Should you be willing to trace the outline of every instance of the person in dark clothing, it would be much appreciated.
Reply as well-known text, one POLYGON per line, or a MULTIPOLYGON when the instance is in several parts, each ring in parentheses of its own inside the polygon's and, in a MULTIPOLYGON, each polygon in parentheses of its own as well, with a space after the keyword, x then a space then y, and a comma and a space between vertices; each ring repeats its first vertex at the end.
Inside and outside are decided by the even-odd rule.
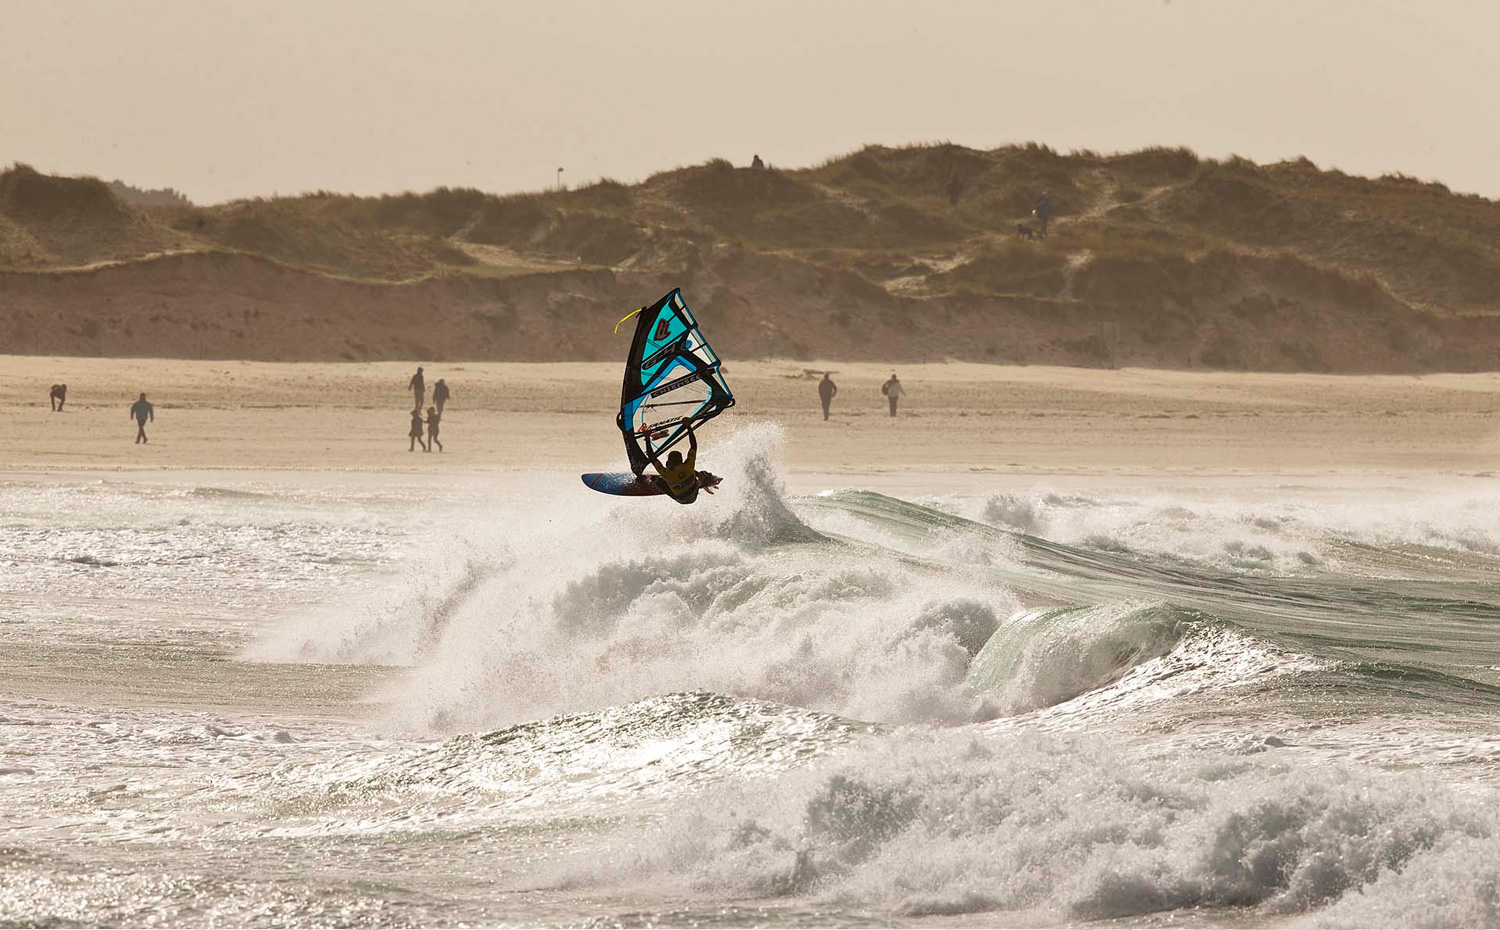
POLYGON ((440 416, 435 407, 429 406, 427 410, 427 436, 428 440, 425 451, 432 452, 432 447, 436 446, 439 452, 443 452, 443 445, 438 438, 440 422, 440 416))
POLYGON ((962 184, 955 173, 950 178, 945 188, 945 190, 948 196, 950 205, 956 207, 959 201, 962 191, 962 184))
POLYGON ((439 379, 434 386, 433 395, 433 400, 435 404, 438 415, 442 415, 444 406, 451 393, 449 388, 443 379, 439 379))
POLYGON ((1033 213, 1038 222, 1038 236, 1044 239, 1047 235, 1050 223, 1054 215, 1054 211, 1049 191, 1044 191, 1034 208, 1033 213))
POLYGON ((889 400, 889 416, 894 418, 897 414, 897 403, 899 398, 906 393, 894 372, 888 381, 882 385, 881 391, 889 400))
POLYGON ((765 167, 764 163, 759 155, 755 154, 753 157, 750 167, 753 169, 762 169, 765 167))
POLYGON ((831 372, 825 372, 823 378, 817 386, 822 408, 823 418, 826 422, 829 418, 831 400, 836 396, 837 388, 835 384, 831 379, 831 372))
POLYGON ((416 445, 421 444, 424 452, 430 451, 423 439, 423 421, 420 409, 414 409, 411 413, 411 419, 409 433, 410 440, 409 451, 415 451, 416 445))
POLYGON ((146 393, 141 393, 138 400, 130 406, 130 415, 138 422, 138 432, 135 442, 139 444, 149 442, 144 429, 148 419, 154 423, 154 405, 147 401, 146 393))
POLYGON ((66 399, 67 388, 66 384, 53 384, 50 389, 49 401, 54 412, 61 412, 65 403, 66 399))
POLYGON ((423 369, 420 365, 416 372, 409 381, 409 389, 414 393, 414 410, 420 412, 421 407, 425 398, 425 381, 423 373, 423 369))

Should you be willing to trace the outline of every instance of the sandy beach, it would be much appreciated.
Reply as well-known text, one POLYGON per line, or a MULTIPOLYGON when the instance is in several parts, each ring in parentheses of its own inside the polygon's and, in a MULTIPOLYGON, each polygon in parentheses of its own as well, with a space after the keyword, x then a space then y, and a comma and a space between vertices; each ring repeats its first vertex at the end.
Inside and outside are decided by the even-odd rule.
MULTIPOLYGON (((785 467, 794 472, 1162 473, 1167 474, 1484 473, 1500 458, 1496 412, 1500 375, 1339 376, 935 364, 899 368, 907 394, 893 420, 878 389, 892 369, 874 364, 829 364, 840 390, 827 423, 818 408, 814 363, 768 361, 726 366, 740 404, 704 433, 706 459, 711 463, 713 438, 749 422, 774 421, 786 430, 785 467)), ((0 401, 15 412, 12 429, 0 438, 0 468, 15 470, 285 469, 482 471, 541 467, 611 470, 623 464, 613 418, 617 408, 619 365, 606 363, 428 365, 428 386, 445 377, 454 392, 441 425, 445 453, 408 452, 408 380, 416 363, 321 364, 11 356, 0 358, 0 401), (148 445, 136 445, 127 406, 143 390, 157 407, 148 445), (69 384, 69 404, 61 414, 51 413, 46 393, 55 381, 69 384)))

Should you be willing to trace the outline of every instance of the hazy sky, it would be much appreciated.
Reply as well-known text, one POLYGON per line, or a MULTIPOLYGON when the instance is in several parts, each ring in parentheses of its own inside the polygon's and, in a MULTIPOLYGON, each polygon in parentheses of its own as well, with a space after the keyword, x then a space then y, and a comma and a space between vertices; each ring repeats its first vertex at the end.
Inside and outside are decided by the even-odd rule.
POLYGON ((322 188, 367 194, 448 185, 507 191, 548 186, 558 165, 573 183, 605 175, 628 181, 717 155, 744 165, 754 152, 781 166, 802 166, 873 143, 945 140, 982 148, 1031 139, 1066 149, 1124 150, 1154 144, 1185 144, 1207 155, 1241 154, 1261 162, 1302 155, 1362 175, 1397 170, 1500 198, 1500 122, 1494 117, 1500 81, 1500 1, 1034 0, 1027 2, 820 2, 816 0, 537 2, 173 0, 0 0, 0 165, 23 160, 45 171, 119 177, 139 186, 178 188, 200 202, 322 188))

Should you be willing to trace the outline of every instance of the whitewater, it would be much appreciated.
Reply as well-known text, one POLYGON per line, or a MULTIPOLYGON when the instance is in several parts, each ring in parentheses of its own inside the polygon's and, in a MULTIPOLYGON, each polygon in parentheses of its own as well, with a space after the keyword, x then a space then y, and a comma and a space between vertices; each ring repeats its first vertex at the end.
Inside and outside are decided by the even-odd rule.
POLYGON ((591 494, 570 471, 525 471, 461 477, 324 473, 9 474, 0 481, 0 921, 6 926, 941 925, 1496 926, 1500 913, 1500 492, 1491 479, 1453 476, 1210 477, 784 474, 777 428, 751 425, 704 449, 724 489, 691 507, 591 494))

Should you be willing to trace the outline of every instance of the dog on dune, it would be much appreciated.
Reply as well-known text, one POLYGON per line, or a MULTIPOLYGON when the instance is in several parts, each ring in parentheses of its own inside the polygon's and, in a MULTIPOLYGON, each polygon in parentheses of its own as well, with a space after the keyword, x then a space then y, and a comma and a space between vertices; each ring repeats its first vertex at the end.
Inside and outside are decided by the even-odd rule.
POLYGON ((1023 240, 1030 241, 1034 241, 1038 239, 1037 231, 1033 227, 1028 224, 1022 223, 1018 223, 1016 227, 1017 236, 1023 240))

